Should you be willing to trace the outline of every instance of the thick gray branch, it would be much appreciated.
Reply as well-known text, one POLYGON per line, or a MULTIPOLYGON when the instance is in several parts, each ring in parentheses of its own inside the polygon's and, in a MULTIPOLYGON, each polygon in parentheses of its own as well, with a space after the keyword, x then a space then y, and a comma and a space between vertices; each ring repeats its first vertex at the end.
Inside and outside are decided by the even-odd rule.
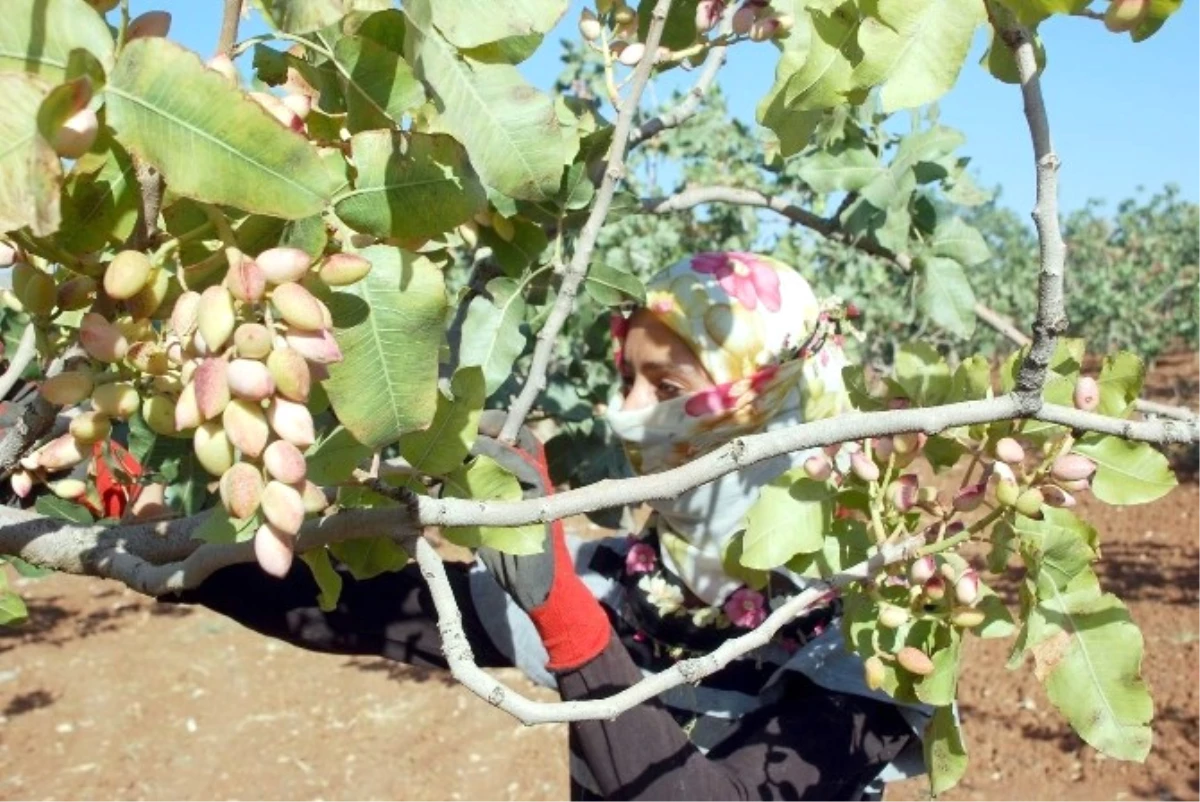
POLYGON ((592 208, 576 242, 572 258, 564 273, 556 300, 538 336, 529 374, 520 393, 510 408, 499 438, 503 442, 512 443, 546 383, 546 376, 558 336, 573 308, 576 295, 585 278, 594 247, 607 215, 618 183, 624 176, 624 165, 633 118, 653 68, 671 0, 658 0, 654 8, 645 43, 645 53, 633 73, 630 91, 622 103, 615 126, 609 160, 592 208))
MULTIPOLYGON (((0 554, 14 555, 35 565, 67 573, 96 576, 116 580, 137 591, 152 596, 195 587, 215 571, 226 566, 255 560, 252 541, 228 545, 206 544, 192 538, 208 514, 164 522, 107 527, 74 525, 21 510, 0 507, 0 554)), ((385 535, 410 540, 418 535, 416 528, 393 507, 367 510, 349 510, 305 523, 296 548, 301 551, 331 543, 365 537, 385 535)))
POLYGON ((232 57, 234 46, 236 42, 242 8, 244 0, 224 0, 224 7, 222 21, 217 48, 217 53, 232 57))

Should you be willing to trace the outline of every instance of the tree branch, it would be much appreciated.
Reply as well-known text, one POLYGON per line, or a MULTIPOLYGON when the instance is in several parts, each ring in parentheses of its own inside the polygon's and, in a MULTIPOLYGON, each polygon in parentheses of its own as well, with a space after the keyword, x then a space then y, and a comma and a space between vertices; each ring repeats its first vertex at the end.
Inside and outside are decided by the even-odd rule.
POLYGON ((1059 336, 1066 331, 1068 323, 1065 307, 1064 281, 1066 250, 1058 221, 1057 176, 1060 162, 1052 147, 1047 114, 1040 86, 1034 43, 1028 30, 1022 27, 1006 28, 998 27, 996 33, 1013 52, 1020 78, 1025 114, 1032 141, 1036 166, 1036 202, 1032 215, 1038 235, 1040 261, 1037 309, 1029 351, 1018 371, 1015 394, 1026 411, 1036 410, 1042 403, 1041 395, 1059 336))
MULTIPOLYGON (((153 596, 195 587, 215 571, 226 566, 255 560, 252 541, 233 544, 208 544, 191 538, 207 518, 207 513, 165 522, 111 526, 81 526, 15 509, 0 506, 0 554, 11 554, 37 566, 69 573, 95 576, 119 581, 138 592, 153 596)), ((296 551, 302 551, 336 542, 386 534, 409 542, 420 534, 418 529, 393 507, 364 510, 354 509, 306 522, 301 532, 296 551)))
POLYGON ((704 63, 703 68, 695 83, 678 105, 669 111, 653 118, 644 123, 631 133, 628 144, 630 150, 665 130, 682 125, 697 113, 701 102, 711 87, 727 56, 727 45, 717 45, 712 47, 704 63))
POLYGON ((430 586, 445 654, 453 676, 475 694, 526 724, 610 719, 664 692, 687 683, 694 683, 718 671, 736 659, 766 645, 783 626, 826 598, 832 588, 838 588, 866 579, 886 565, 911 558, 925 542, 924 536, 916 536, 901 543, 885 545, 870 559, 832 577, 827 584, 821 583, 790 598, 753 631, 727 641, 707 655, 677 662, 672 666, 606 698, 581 701, 546 703, 534 702, 489 675, 477 666, 461 624, 461 617, 440 558, 432 546, 423 540, 416 541, 416 557, 424 577, 430 586))
POLYGON ((8 367, 0 379, 0 399, 4 399, 15 384, 20 380, 22 375, 36 354, 36 327, 31 321, 26 327, 16 349, 11 358, 8 367))
POLYGON ((1017 328, 1009 319, 981 303, 977 302, 974 307, 974 312, 976 316, 1019 347, 1023 347, 1031 344, 1031 339, 1017 328))
POLYGON ((609 160, 591 211, 577 239, 571 261, 564 273, 555 303, 538 336, 528 377, 509 411, 499 437, 502 442, 513 443, 520 428, 546 384, 546 375, 557 338, 574 305, 574 300, 586 275, 592 253, 615 193, 617 183, 624 177, 624 166, 633 118, 653 68, 671 0, 658 0, 654 8, 645 43, 645 52, 634 71, 629 94, 622 104, 615 126, 609 160))
POLYGON ((232 51, 236 42, 243 0, 224 0, 224 10, 217 48, 217 53, 232 58, 232 51))

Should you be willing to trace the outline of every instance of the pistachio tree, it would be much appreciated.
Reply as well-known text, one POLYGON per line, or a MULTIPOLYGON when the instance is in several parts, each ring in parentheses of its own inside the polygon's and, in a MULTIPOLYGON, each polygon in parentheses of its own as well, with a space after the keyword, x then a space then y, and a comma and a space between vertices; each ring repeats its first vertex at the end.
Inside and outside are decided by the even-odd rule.
MULTIPOLYGON (((271 33, 239 41, 240 0, 227 0, 215 56, 176 45, 164 10, 131 19, 126 1, 9 0, 0 39, 0 260, 11 278, 4 326, 14 334, 3 394, 21 385, 0 443, 0 471, 20 504, 0 509, 0 549, 19 570, 48 569, 113 578, 151 596, 197 585, 222 566, 249 560, 280 576, 299 558, 312 569, 325 607, 337 604, 343 564, 359 580, 417 561, 429 581, 453 675, 473 691, 527 723, 607 717, 749 653, 834 589, 846 600, 846 646, 863 657, 868 684, 936 708, 925 741, 933 792, 951 787, 966 769, 966 740, 952 711, 965 638, 1011 637, 1013 667, 1031 660, 1053 703, 1086 741, 1113 758, 1143 760, 1150 748, 1152 701, 1140 674, 1142 638, 1122 601, 1098 586, 1098 531, 1073 511, 1080 493, 1117 505, 1152 502, 1176 484, 1155 443, 1197 441, 1197 420, 1185 411, 1139 402, 1145 365, 1133 351, 1106 353, 1099 375, 1082 374, 1086 342, 1067 335, 1068 258, 1056 204, 1058 159, 1038 78, 1047 54, 1038 25, 1058 14, 1139 41, 1150 39, 1180 4, 1171 0, 893 0, 600 0, 580 16, 575 61, 552 93, 534 88, 518 70, 565 14, 566 0, 255 0, 271 33), (826 268, 854 272, 904 300, 926 331, 961 344, 982 321, 1022 342, 993 378, 985 357, 958 346, 950 357, 913 332, 897 332, 886 376, 857 365, 844 374, 858 412, 737 439, 671 472, 614 480, 613 452, 569 476, 576 489, 525 501, 516 478, 471 448, 486 405, 508 410, 500 439, 511 441, 531 415, 558 425, 558 455, 606 438, 592 416, 607 394, 607 320, 611 310, 642 300, 649 267, 696 245, 749 248, 770 217, 854 255, 826 268), (550 704, 525 699, 474 665, 429 527, 459 545, 528 553, 542 548, 545 521, 613 509, 685 490, 779 453, 825 449, 763 490, 725 562, 752 586, 783 564, 815 582, 809 590, 777 601, 762 624, 607 699, 550 704), (967 210, 987 199, 970 178, 962 134, 941 123, 932 107, 967 69, 983 68, 1021 94, 1034 152, 1036 252, 1027 254, 1032 325, 1027 335, 991 308, 975 276, 995 257, 967 210), (761 130, 735 127, 729 158, 695 163, 679 186, 665 188, 651 176, 656 157, 690 160, 702 141, 687 135, 726 117, 707 101, 730 48, 759 48, 775 55, 775 83, 756 109, 761 130), (660 110, 642 107, 647 82, 674 69, 695 74, 693 89, 660 110), (1019 606, 1010 610, 983 578, 1023 566, 1019 606), (983 27, 992 39, 980 66, 964 64, 972 37, 983 27), (952 471, 961 483, 951 495, 918 478, 952 471), (902 136, 884 125, 892 114, 913 112, 913 126, 902 136), (959 550, 983 543, 989 557, 975 566, 959 550)), ((13 624, 25 614, 16 594, 0 590, 0 616, 13 624)))

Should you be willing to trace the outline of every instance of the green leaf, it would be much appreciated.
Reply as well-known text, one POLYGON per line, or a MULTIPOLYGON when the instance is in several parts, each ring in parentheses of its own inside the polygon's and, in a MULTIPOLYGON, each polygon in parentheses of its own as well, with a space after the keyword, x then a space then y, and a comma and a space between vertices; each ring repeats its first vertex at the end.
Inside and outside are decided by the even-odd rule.
POLYGON ((28 617, 28 610, 22 598, 14 592, 6 590, 0 590, 0 626, 16 626, 24 623, 28 617))
MULTIPOLYGON (((980 60, 980 64, 994 77, 1004 83, 1013 84, 1020 84, 1020 78, 1014 54, 1011 48, 997 39, 993 28, 988 47, 980 60)), ((1046 51, 1041 36, 1034 33, 1035 58, 1038 76, 1044 71, 1046 63, 1046 51)))
POLYGON ((738 533, 728 541, 722 555, 722 567, 725 574, 745 584, 752 589, 761 590, 765 588, 769 581, 769 572, 747 568, 741 561, 743 552, 745 531, 738 533))
POLYGON ((223 506, 218 505, 210 511, 203 522, 192 534, 192 538, 213 544, 231 544, 251 541, 262 522, 257 514, 245 519, 237 519, 230 516, 223 506))
MULTIPOLYGON (((682 49, 694 43, 697 37, 697 31, 695 20, 697 0, 675 0, 670 6, 661 36, 660 45, 672 49, 682 49)), ((645 42, 648 33, 653 11, 657 0, 640 0, 637 11, 638 15, 638 40, 645 42)))
POLYGON ((455 2, 432 2, 432 21, 448 42, 461 49, 471 49, 490 43, 511 38, 546 34, 552 30, 567 10, 567 0, 455 0, 455 2))
POLYGON ((836 519, 832 524, 820 550, 809 554, 800 554, 788 561, 787 565, 788 569, 803 576, 816 578, 827 579, 865 560, 874 546, 874 542, 867 529, 865 522, 853 519, 836 519))
POLYGON ((1089 4, 1089 0, 999 0, 1000 4, 1005 6, 1013 12, 1021 24, 1029 26, 1035 25, 1053 14, 1072 14, 1086 8, 1089 4))
MULTIPOLYGON (((856 88, 853 77, 854 67, 848 53, 852 52, 859 29, 859 15, 850 3, 850 9, 830 15, 815 13, 806 18, 803 14, 796 18, 796 28, 791 35, 798 37, 803 36, 805 27, 810 38, 807 53, 801 58, 785 62, 795 66, 782 88, 780 100, 789 111, 822 110, 845 104, 847 94, 856 88)), ((785 61, 781 58, 780 69, 784 69, 785 61)), ((777 84, 780 77, 777 71, 777 84)))
MULTIPOLYGON (((485 184, 514 199, 547 200, 557 195, 564 167, 573 159, 578 143, 573 146, 564 138, 552 98, 530 86, 515 67, 505 64, 485 64, 460 55, 429 23, 429 0, 415 0, 404 5, 410 22, 405 51, 419 76, 433 90, 439 125, 466 146, 470 160, 485 184)), ((435 8, 448 5, 434 2, 435 8)))
POLYGON ((1090 565, 1097 558, 1095 530, 1068 510, 1046 507, 1043 511, 1043 520, 1034 520, 1018 514, 1012 526, 1020 541, 1021 552, 1030 577, 1035 584, 1038 599, 1048 598, 1069 586, 1075 578, 1091 570, 1090 565))
POLYGON ((858 192, 887 171, 876 155, 868 148, 860 144, 840 143, 832 148, 818 150, 800 160, 798 176, 817 192, 825 193, 839 191, 858 192))
POLYGON ((35 503, 35 511, 44 516, 77 524, 86 525, 94 523, 94 518, 90 511, 82 505, 65 500, 52 495, 44 495, 38 497, 35 503))
POLYGON ((323 384, 339 420, 359 442, 375 450, 396 442, 402 434, 428 426, 436 410, 438 358, 447 300, 441 271, 430 260, 379 244, 360 253, 372 263, 372 269, 361 282, 334 293, 330 303, 335 336, 345 359, 329 366, 330 378, 323 384))
POLYGON ((1016 627, 1010 613, 1002 598, 993 593, 985 593, 976 604, 976 608, 985 613, 985 621, 970 630, 980 638, 988 639, 995 638, 1009 638, 1015 633, 1016 627))
POLYGON ((309 567, 318 586, 319 591, 318 600, 318 608, 325 612, 335 611, 343 586, 342 576, 333 568, 328 549, 321 547, 302 552, 299 556, 309 567))
MULTIPOLYGON (((114 39, 103 19, 85 0, 7 0, 4 4, 4 23, 0 27, 0 72, 26 72, 35 74, 52 83, 59 83, 69 76, 69 64, 73 50, 82 49, 88 52, 107 69, 113 64, 114 39)), ((12 111, 5 105, 6 114, 12 111)))
POLYGON ((613 307, 629 301, 639 304, 645 304, 645 288, 641 280, 630 273, 612 267, 602 262, 596 262, 589 269, 585 281, 585 291, 600 304, 609 307, 613 307))
POLYGON ((275 29, 294 34, 306 33, 335 24, 352 11, 382 11, 392 6, 390 0, 253 0, 269 24, 275 29))
POLYGON ((933 253, 937 256, 950 258, 964 266, 973 266, 981 263, 990 258, 990 250, 980 231, 956 216, 938 224, 930 244, 933 253))
POLYGON ((939 650, 932 655, 933 672, 921 678, 915 685, 916 694, 921 701, 934 706, 949 706, 955 702, 962 647, 962 636, 955 636, 948 647, 939 650))
POLYGON ((430 426, 424 430, 403 435, 399 442, 400 453, 415 471, 433 475, 444 475, 461 468, 477 436, 479 416, 486 399, 486 388, 482 370, 475 366, 458 368, 451 382, 451 396, 439 392, 436 412, 430 426))
POLYGON ((953 374, 950 391, 945 401, 951 402, 982 399, 988 397, 991 389, 991 377, 990 366, 986 358, 980 355, 973 355, 961 361, 953 374))
POLYGON ((950 368, 934 347, 924 342, 908 342, 900 345, 895 355, 895 379, 908 396, 919 406, 931 406, 941 403, 949 391, 951 384, 950 368))
POLYGON ((1164 496, 1178 484, 1177 480, 1165 455, 1147 443, 1132 443, 1114 436, 1091 434, 1078 441, 1073 450, 1092 459, 1098 465, 1091 484, 1091 492, 1103 502, 1115 505, 1132 505, 1152 502, 1164 496))
POLYGON ((1052 601, 1046 604, 1047 619, 1045 637, 1030 647, 1035 661, 1035 675, 1045 683, 1048 698, 1063 714, 1082 738, 1105 755, 1123 760, 1144 761, 1150 750, 1152 735, 1150 725, 1153 715, 1153 703, 1142 678, 1143 638, 1124 604, 1112 594, 1104 594, 1089 602, 1058 606, 1052 601))
MULTIPOLYGON (((480 455, 475 457, 469 465, 461 467, 446 477, 444 492, 445 497, 473 499, 481 501, 504 500, 510 501, 521 499, 523 494, 518 480, 498 463, 487 456, 480 455)), ((445 536, 454 543, 471 548, 486 546, 511 554, 524 555, 542 553, 547 535, 545 524, 535 523, 516 527, 478 526, 448 527, 444 530, 445 536)))
POLYGON ((338 426, 326 437, 309 449, 306 455, 308 479, 320 486, 336 485, 348 480, 358 466, 372 455, 372 449, 356 440, 351 432, 343 426, 338 426))
POLYGON ((1132 41, 1137 42, 1143 41, 1158 31, 1165 22, 1167 18, 1179 10, 1182 5, 1182 0, 1150 0, 1148 12, 1143 20, 1130 34, 1132 41))
POLYGON ((880 95, 883 111, 889 113, 899 109, 917 107, 937 100, 954 85, 970 47, 974 31, 986 18, 983 0, 876 0, 874 16, 868 16, 862 22, 857 39, 864 56, 854 71, 858 86, 868 87, 883 83, 880 95))
POLYGON ((746 515, 741 561, 742 565, 750 569, 767 570, 781 566, 798 554, 808 554, 822 550, 832 523, 834 493, 827 484, 807 478, 801 467, 783 474, 762 488, 758 499, 746 515))
POLYGON ((512 279, 498 278, 488 283, 487 288, 493 300, 480 296, 472 300, 464 322, 460 347, 460 364, 464 366, 480 366, 483 370, 488 396, 496 391, 512 374, 512 365, 525 349, 526 339, 520 328, 525 315, 525 304, 521 294, 522 285, 512 279))
POLYGON ((5 110, 0 116, 0 233, 28 227, 35 236, 48 236, 59 228, 61 220, 59 190, 62 179, 62 166, 56 154, 38 131, 36 115, 48 88, 37 79, 21 73, 0 73, 0 107, 5 110))
POLYGON ((351 142, 357 173, 354 189, 335 198, 335 211, 352 229, 378 237, 405 240, 428 239, 443 233, 469 220, 473 214, 486 207, 486 196, 461 146, 448 136, 384 131, 364 131, 353 136, 351 142))
POLYGON ((51 569, 45 568, 34 565, 11 555, 5 555, 0 562, 6 562, 22 577, 35 579, 45 577, 55 572, 51 569))
POLYGON ((952 706, 937 707, 925 730, 923 739, 925 762, 930 778, 931 793, 935 797, 957 785, 964 775, 968 764, 967 754, 960 727, 952 706))
POLYGON ((1128 412, 1141 393, 1145 375, 1145 366, 1139 357, 1127 351, 1122 351, 1115 354, 1106 355, 1097 382, 1100 388, 1100 402, 1096 410, 1097 414, 1116 417, 1126 417, 1128 412))
POLYGON ((81 252, 100 250, 109 244, 124 243, 132 233, 139 211, 140 191, 132 158, 104 129, 93 150, 78 161, 68 177, 62 192, 61 203, 62 224, 56 238, 57 243, 70 251, 81 252))
POLYGON ((331 544, 329 550, 335 558, 344 564, 356 580, 366 580, 382 574, 401 570, 408 564, 409 556, 404 549, 386 536, 369 538, 359 538, 331 544))
POLYGON ((287 129, 217 73, 206 68, 196 55, 163 38, 139 38, 125 45, 107 88, 108 123, 116 130, 120 143, 162 172, 173 193, 207 202, 288 219, 307 217, 324 211, 333 192, 333 178, 323 165, 315 148, 301 135, 287 129))
POLYGON ((976 322, 974 293, 960 263, 952 259, 936 256, 919 260, 918 266, 921 271, 921 289, 918 298, 918 309, 931 321, 955 336, 966 338, 974 332, 976 322))
MULTIPOLYGON (((1046 402, 1069 406, 1073 404, 1073 396, 1085 350, 1085 342, 1080 338, 1061 338, 1052 357, 1042 396, 1046 402)), ((1027 421, 1022 432, 1023 436, 1041 441, 1066 431, 1063 426, 1031 420, 1027 421)), ((1021 361, 1028 352, 1028 348, 1022 348, 1011 366, 1012 380, 1010 387, 1014 385, 1021 361)))
POLYGON ((370 39, 348 36, 338 39, 333 48, 332 64, 343 80, 347 111, 346 125, 351 132, 397 127, 404 117, 426 101, 424 88, 400 54, 370 39))

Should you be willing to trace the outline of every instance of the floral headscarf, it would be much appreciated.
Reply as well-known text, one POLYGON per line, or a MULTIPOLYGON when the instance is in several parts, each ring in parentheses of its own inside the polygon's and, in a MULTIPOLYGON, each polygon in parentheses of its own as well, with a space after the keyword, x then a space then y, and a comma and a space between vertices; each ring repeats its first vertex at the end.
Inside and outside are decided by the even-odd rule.
MULTIPOLYGON (((737 252, 696 254, 663 270, 647 284, 647 310, 675 332, 691 348, 714 382, 715 387, 638 410, 625 411, 619 392, 612 400, 606 417, 637 474, 654 473, 681 465, 741 435, 772 430, 848 411, 850 406, 840 373, 846 362, 837 325, 841 309, 835 299, 822 305, 806 280, 791 267, 767 256, 737 252)), ((763 461, 671 499, 651 501, 664 565, 707 605, 719 605, 742 586, 723 569, 723 555, 764 485, 815 452, 804 452, 763 461)), ((618 315, 613 326, 619 368, 627 322, 618 315)))

